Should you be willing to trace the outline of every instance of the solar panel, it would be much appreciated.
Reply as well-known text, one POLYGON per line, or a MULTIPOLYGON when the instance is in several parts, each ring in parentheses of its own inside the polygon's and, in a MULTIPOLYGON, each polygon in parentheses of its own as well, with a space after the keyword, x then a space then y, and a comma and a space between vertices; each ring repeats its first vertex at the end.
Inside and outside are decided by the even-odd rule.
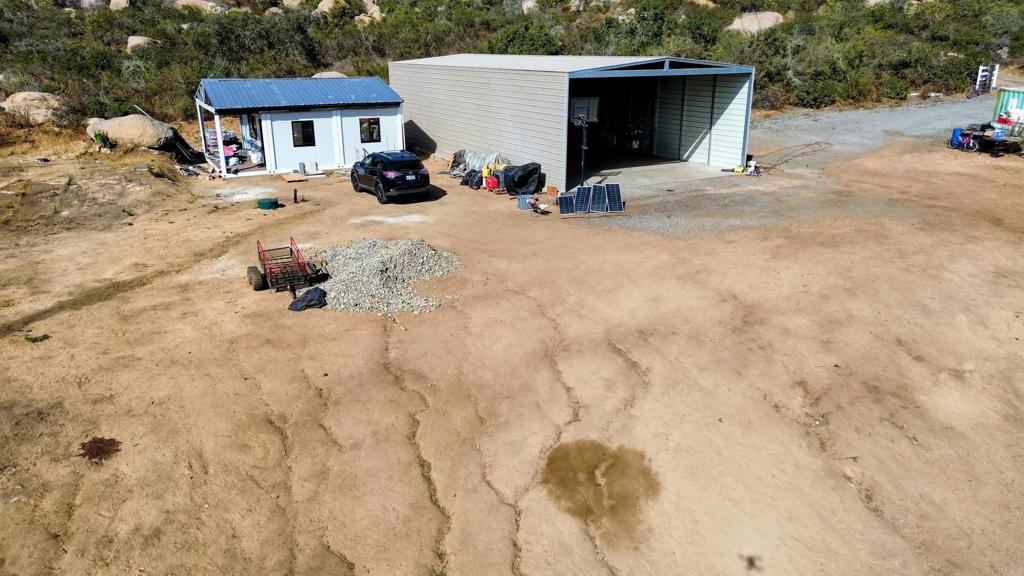
POLYGON ((576 213, 575 202, 575 198, 571 195, 559 195, 556 199, 560 214, 565 215, 574 214, 576 213))
POLYGON ((589 207, 589 212, 608 212, 608 204, 606 191, 606 187, 603 185, 594 185, 592 192, 591 203, 589 207))
POLYGON ((592 187, 588 186, 578 186, 575 191, 575 204, 577 212, 585 212, 589 211, 591 201, 592 187))
POLYGON ((623 212, 624 206, 622 198, 621 189, 619 184, 607 184, 605 187, 607 196, 608 208, 608 212, 623 212))

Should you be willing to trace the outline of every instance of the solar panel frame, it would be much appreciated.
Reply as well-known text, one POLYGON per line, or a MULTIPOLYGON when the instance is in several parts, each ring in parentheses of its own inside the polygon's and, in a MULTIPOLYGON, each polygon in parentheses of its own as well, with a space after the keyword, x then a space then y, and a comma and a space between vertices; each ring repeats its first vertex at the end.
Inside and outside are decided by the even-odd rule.
POLYGON ((606 184, 605 186, 607 198, 608 212, 614 212, 616 213, 624 211, 624 204, 622 199, 621 188, 620 184, 606 184))
POLYGON ((575 203, 575 197, 572 195, 560 195, 555 198, 561 215, 567 215, 576 214, 575 203))
POLYGON ((583 213, 588 212, 591 201, 592 193, 592 186, 580 186, 576 188, 574 195, 575 199, 575 208, 577 213, 583 213))
POLYGON ((608 206, 606 189, 605 185, 595 185, 592 192, 591 201, 588 212, 603 213, 608 211, 608 206))

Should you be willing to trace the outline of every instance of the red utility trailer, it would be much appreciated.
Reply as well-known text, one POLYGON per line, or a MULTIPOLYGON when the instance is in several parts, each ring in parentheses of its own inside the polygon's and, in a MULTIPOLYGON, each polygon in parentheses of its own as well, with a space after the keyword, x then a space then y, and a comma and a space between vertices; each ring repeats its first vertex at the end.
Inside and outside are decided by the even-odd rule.
POLYGON ((258 291, 269 288, 276 291, 289 290, 294 295, 296 288, 300 288, 310 286, 319 273, 314 265, 308 262, 294 239, 290 238, 290 246, 265 249, 261 242, 257 240, 257 247, 259 266, 250 266, 247 271, 248 280, 253 289, 258 291))

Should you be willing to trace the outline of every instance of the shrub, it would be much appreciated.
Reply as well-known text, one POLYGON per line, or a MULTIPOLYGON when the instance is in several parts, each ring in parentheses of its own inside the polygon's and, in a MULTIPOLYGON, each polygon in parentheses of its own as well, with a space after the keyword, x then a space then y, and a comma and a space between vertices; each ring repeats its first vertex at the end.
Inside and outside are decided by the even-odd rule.
POLYGON ((796 87, 795 96, 797 103, 802 106, 810 108, 821 108, 835 103, 839 98, 841 87, 838 81, 828 79, 823 80, 813 80, 805 81, 796 87))
POLYGON ((99 130, 94 133, 93 136, 94 141, 102 147, 109 150, 114 148, 116 144, 108 136, 105 131, 99 130))
POLYGON ((885 98, 899 100, 905 100, 909 97, 910 85, 906 80, 892 76, 886 76, 882 82, 882 94, 885 98))

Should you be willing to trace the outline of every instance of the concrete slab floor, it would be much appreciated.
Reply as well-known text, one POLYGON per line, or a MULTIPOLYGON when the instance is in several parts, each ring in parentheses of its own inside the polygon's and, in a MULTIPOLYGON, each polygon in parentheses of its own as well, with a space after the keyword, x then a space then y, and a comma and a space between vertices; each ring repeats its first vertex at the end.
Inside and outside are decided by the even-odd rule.
POLYGON ((619 166, 603 169, 587 178, 587 184, 617 183, 622 185, 623 195, 627 198, 666 190, 685 182, 731 175, 718 168, 702 164, 680 161, 657 161, 652 163, 619 166))

